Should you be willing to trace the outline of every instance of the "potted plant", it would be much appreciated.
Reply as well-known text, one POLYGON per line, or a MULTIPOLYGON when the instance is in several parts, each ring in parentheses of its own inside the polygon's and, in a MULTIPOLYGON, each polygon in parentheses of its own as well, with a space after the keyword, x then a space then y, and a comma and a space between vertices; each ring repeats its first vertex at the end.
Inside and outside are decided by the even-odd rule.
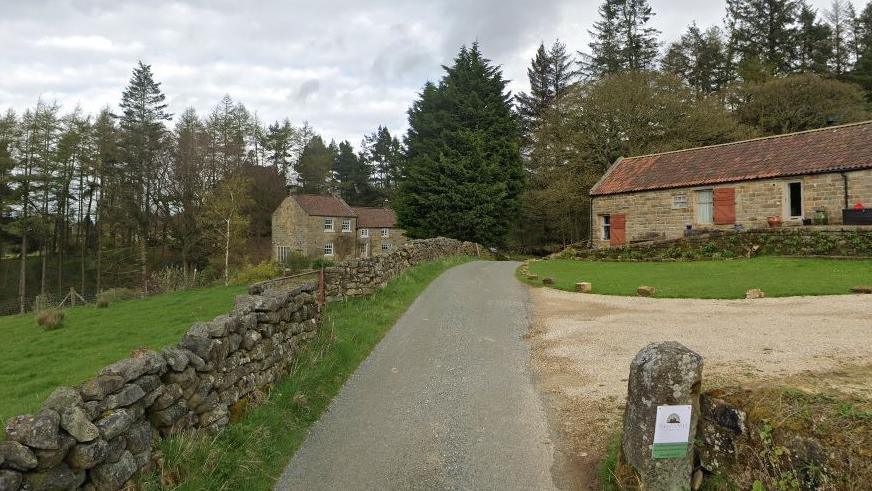
POLYGON ((820 207, 815 209, 814 222, 817 225, 824 225, 828 224, 828 214, 826 208, 820 207))
POLYGON ((770 228, 777 228, 781 226, 782 222, 782 220, 780 216, 770 216, 768 217, 767 218, 767 222, 770 228))

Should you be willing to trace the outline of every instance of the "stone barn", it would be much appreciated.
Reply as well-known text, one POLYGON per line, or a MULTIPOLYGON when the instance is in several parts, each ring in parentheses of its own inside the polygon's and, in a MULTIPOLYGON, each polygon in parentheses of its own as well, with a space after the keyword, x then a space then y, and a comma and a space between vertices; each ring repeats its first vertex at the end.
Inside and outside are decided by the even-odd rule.
POLYGON ((626 245, 635 242, 678 238, 701 230, 762 228, 769 226, 800 226, 814 223, 857 225, 872 224, 872 121, 863 122, 718 145, 618 159, 591 190, 591 236, 594 247, 601 248, 626 245))
POLYGON ((295 194, 287 197, 272 214, 272 235, 273 259, 281 264, 293 253, 303 254, 311 258, 321 257, 338 260, 376 255, 386 253, 406 242, 404 231, 397 227, 394 212, 387 208, 350 207, 340 196, 295 194))

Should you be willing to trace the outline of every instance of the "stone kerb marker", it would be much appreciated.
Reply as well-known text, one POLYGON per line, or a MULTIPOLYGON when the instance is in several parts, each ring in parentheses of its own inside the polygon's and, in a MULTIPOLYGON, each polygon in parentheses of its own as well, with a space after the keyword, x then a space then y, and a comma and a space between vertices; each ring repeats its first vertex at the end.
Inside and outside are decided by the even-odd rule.
POLYGON ((640 481, 643 490, 675 490, 690 489, 694 460, 693 446, 699 414, 699 397, 703 364, 701 356, 677 342, 651 343, 642 349, 632 361, 628 383, 628 393, 623 425, 620 465, 630 467, 640 481))

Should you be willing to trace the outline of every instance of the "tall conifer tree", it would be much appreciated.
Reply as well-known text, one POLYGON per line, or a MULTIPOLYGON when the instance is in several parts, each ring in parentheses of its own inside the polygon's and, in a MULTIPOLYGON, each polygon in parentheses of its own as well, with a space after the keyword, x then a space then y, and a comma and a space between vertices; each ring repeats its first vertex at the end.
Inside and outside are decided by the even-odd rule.
POLYGON ((800 8, 799 0, 727 0, 727 24, 731 40, 737 52, 741 66, 740 70, 746 79, 766 76, 774 74, 786 74, 791 72, 795 56, 796 40, 796 23, 800 8))
POLYGON ((831 36, 831 31, 828 25, 818 20, 816 11, 807 3, 803 0, 798 18, 796 69, 801 72, 812 72, 822 74, 827 73, 829 69, 828 64, 832 55, 831 36))
POLYGON ((463 47, 438 84, 428 83, 409 112, 409 129, 406 139, 407 158, 396 204, 399 221, 410 237, 445 236, 493 245, 502 244, 519 207, 519 194, 523 185, 523 173, 519 150, 519 130, 510 108, 511 95, 506 90, 507 83, 499 68, 483 57, 476 42, 469 48, 463 47))
POLYGON ((650 19, 655 15, 647 0, 605 0, 599 8, 600 20, 594 24, 594 29, 589 32, 593 40, 589 45, 591 53, 581 53, 583 71, 590 77, 595 78, 627 71, 641 71, 653 68, 658 54, 658 39, 659 31, 649 25, 650 19))
POLYGON ((146 65, 140 61, 133 74, 127 87, 123 93, 120 105, 122 113, 119 117, 120 141, 119 145, 123 162, 128 171, 127 176, 127 185, 121 188, 124 192, 123 198, 138 233, 143 292, 147 294, 148 288, 147 282, 148 276, 147 245, 155 202, 159 165, 163 147, 162 143, 166 132, 165 122, 171 118, 171 114, 166 111, 165 95, 160 91, 160 83, 154 81, 150 65, 146 65))
POLYGON ((521 129, 525 142, 529 144, 533 132, 540 123, 544 112, 578 77, 578 72, 574 67, 575 63, 571 56, 567 53, 565 45, 558 40, 546 51, 544 43, 541 43, 527 71, 530 87, 530 93, 521 93, 516 96, 516 105, 521 124, 521 129))

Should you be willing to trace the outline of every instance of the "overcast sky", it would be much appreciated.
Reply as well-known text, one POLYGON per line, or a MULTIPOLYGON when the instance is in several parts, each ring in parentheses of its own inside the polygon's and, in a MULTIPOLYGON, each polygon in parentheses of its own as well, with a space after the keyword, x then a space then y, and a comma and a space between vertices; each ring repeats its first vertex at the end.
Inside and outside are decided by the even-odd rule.
MULTIPOLYGON (((596 19, 599 0, 333 0, 285 1, 205 0, 189 1, 53 0, 0 0, 0 111, 12 106, 17 112, 34 105, 39 98, 58 101, 67 111, 80 104, 85 111, 95 112, 107 104, 115 108, 137 60, 150 64, 176 115, 189 105, 205 115, 226 92, 268 122, 286 117, 297 124, 307 119, 325 138, 348 139, 357 147, 363 135, 384 124, 397 133, 406 129, 406 111, 425 81, 441 77, 441 65, 450 62, 460 46, 478 39, 485 55, 502 68, 513 92, 527 89, 526 68, 540 40, 548 44, 558 37, 572 50, 587 49, 588 30, 596 19)), ((704 27, 723 22, 725 0, 649 0, 656 13, 653 22, 664 44, 677 38, 692 20, 704 27)), ((811 1, 822 13, 829 0, 811 1)), ((858 11, 866 1, 854 0, 858 11)))

